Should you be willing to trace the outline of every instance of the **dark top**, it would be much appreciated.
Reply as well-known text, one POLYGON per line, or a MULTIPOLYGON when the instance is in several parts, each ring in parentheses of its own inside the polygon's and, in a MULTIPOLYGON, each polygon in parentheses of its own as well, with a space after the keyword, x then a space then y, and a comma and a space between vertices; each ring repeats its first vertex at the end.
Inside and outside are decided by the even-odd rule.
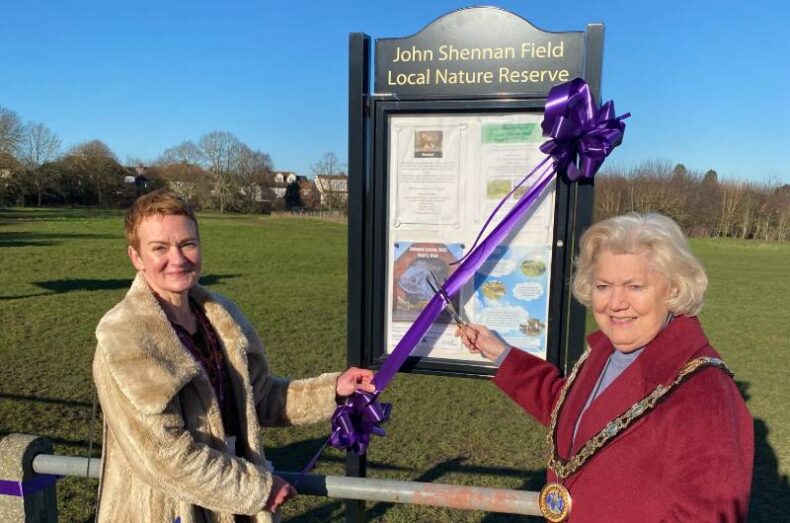
POLYGON ((191 334, 182 326, 171 321, 173 327, 182 343, 202 366, 208 376, 218 401, 222 415, 223 425, 226 437, 238 435, 240 430, 238 411, 234 397, 228 369, 220 342, 217 335, 199 304, 190 298, 190 307, 196 318, 197 330, 191 334))

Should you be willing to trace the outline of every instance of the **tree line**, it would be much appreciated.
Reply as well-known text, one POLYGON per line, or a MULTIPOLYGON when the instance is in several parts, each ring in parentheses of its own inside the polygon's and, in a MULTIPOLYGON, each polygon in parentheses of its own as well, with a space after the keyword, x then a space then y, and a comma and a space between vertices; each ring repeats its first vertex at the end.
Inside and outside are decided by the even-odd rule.
MULTIPOLYGON (((323 201, 314 181, 301 176, 278 194, 272 178, 273 162, 268 154, 252 148, 227 131, 216 131, 205 134, 197 142, 187 141, 167 149, 144 169, 122 166, 110 148, 98 139, 78 144, 62 153, 60 139, 42 123, 23 123, 15 112, 0 106, 0 205, 53 205, 125 207, 143 190, 167 186, 177 191, 198 209, 211 209, 223 212, 260 212, 266 206, 272 210, 284 208, 322 208, 345 211, 346 207, 345 179, 337 175, 346 169, 333 153, 327 153, 311 167, 312 175, 322 175, 323 201), (132 178, 137 184, 127 182, 132 178)), ((790 184, 770 183, 759 184, 720 180, 716 171, 698 172, 664 161, 648 161, 636 167, 603 171, 595 179, 595 218, 601 219, 631 211, 658 211, 675 219, 690 237, 724 237, 784 241, 790 239, 790 184)))
POLYGON ((704 173, 689 170, 682 164, 673 165, 664 161, 648 161, 636 167, 603 171, 595 178, 595 219, 602 219, 632 211, 641 212, 653 211, 665 214, 676 220, 688 235, 694 237, 722 237, 784 241, 790 240, 790 184, 770 183, 750 183, 720 180, 715 170, 709 170, 704 173))
MULTIPOLYGON (((320 207, 323 203, 314 182, 302 176, 285 188, 285 195, 276 193, 277 184, 272 177, 274 166, 269 154, 251 147, 229 132, 216 131, 205 134, 197 142, 187 141, 166 149, 159 157, 145 165, 140 160, 128 160, 126 166, 122 165, 113 151, 99 139, 77 144, 62 153, 60 139, 45 124, 32 122, 24 123, 16 112, 0 106, 0 205, 127 207, 140 192, 166 186, 178 192, 197 208, 231 212, 260 212, 267 209, 320 207)), ((333 153, 328 153, 311 168, 315 175, 337 174, 343 167, 333 153)), ((339 208, 338 202, 333 201, 334 208, 339 208)))

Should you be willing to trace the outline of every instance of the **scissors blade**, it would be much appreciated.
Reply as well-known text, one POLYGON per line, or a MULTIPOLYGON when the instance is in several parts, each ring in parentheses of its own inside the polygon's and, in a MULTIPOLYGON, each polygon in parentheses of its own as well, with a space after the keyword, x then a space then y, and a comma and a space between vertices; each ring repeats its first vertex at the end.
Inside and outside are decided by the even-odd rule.
POLYGON ((435 275, 431 271, 430 278, 425 279, 433 291, 440 296, 444 304, 445 309, 450 315, 457 325, 466 327, 467 324, 461 317, 457 310, 451 301, 445 289, 439 285, 435 275))

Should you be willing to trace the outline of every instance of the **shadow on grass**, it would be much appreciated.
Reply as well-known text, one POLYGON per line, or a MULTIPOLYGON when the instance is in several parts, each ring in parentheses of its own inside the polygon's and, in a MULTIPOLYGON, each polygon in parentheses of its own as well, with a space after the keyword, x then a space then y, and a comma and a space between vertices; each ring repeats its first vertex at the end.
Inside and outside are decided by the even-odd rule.
POLYGON ((287 520, 288 523, 323 523, 329 521, 333 521, 337 520, 335 513, 343 507, 343 501, 333 501, 319 506, 296 516, 290 517, 287 520))
MULTIPOLYGON (((91 443, 85 439, 70 439, 51 435, 31 434, 36 436, 45 438, 54 444, 76 449, 80 449, 80 452, 76 453, 63 454, 56 451, 56 455, 66 455, 83 457, 87 457, 87 452, 82 452, 91 448, 91 458, 101 458, 102 440, 100 435, 91 443)), ((7 429, 0 429, 0 440, 14 432, 7 429)))
MULTIPOLYGON (((325 442, 325 438, 313 438, 296 442, 288 445, 277 447, 265 447, 265 453, 267 458, 273 462, 277 470, 285 471, 300 472, 325 442)), ((345 463, 345 456, 328 455, 326 448, 321 456, 320 461, 327 463, 345 463)), ((368 463, 368 467, 379 470, 407 470, 404 468, 386 464, 373 462, 374 463, 368 463)))
MULTIPOLYGON (((790 507, 790 482, 787 475, 780 474, 779 468, 778 457, 768 441, 769 428, 762 419, 754 418, 754 427, 755 451, 749 515, 748 522, 767 522, 780 521, 787 517, 787 507, 790 507)), ((741 381, 735 381, 744 399, 748 403, 750 383, 741 381)))
POLYGON ((115 239, 119 240, 123 237, 117 235, 101 234, 69 233, 50 233, 28 232, 0 232, 0 247, 54 246, 69 240, 79 240, 92 239, 96 240, 115 239))
POLYGON ((59 207, 47 207, 45 208, 0 208, 0 225, 7 225, 12 223, 36 221, 48 221, 50 220, 61 221, 68 219, 82 219, 113 216, 118 216, 120 220, 122 215, 121 211, 113 209, 85 208, 59 207))
POLYGON ((132 279, 122 278, 124 279, 108 279, 104 280, 98 279, 67 279, 33 282, 34 285, 51 292, 46 294, 58 294, 76 291, 90 291, 117 290, 127 288, 131 285, 132 279))
POLYGON ((89 402, 73 400, 69 400, 56 398, 45 398, 33 396, 15 394, 11 393, 0 392, 0 400, 23 401, 41 403, 60 405, 74 407, 87 407, 89 408, 93 405, 89 402))
POLYGON ((102 454, 101 422, 97 422, 97 433, 92 443, 84 439, 71 439, 62 437, 50 436, 44 436, 55 444, 76 449, 80 449, 80 453, 73 454, 82 457, 87 457, 87 453, 88 449, 91 449, 91 458, 101 458, 102 454))
MULTIPOLYGON (((133 279, 109 279, 105 280, 95 279, 63 279, 38 282, 34 282, 34 285, 57 293, 63 293, 77 291, 119 290, 129 288, 133 279)), ((200 285, 221 285, 223 280, 241 276, 237 274, 217 274, 215 275, 205 275, 200 278, 200 285)))
MULTIPOLYGON (((47 296, 66 293, 76 291, 99 291, 129 289, 133 279, 125 278, 122 279, 65 279, 34 282, 32 284, 49 292, 21 295, 0 296, 0 301, 36 297, 47 296)), ((200 284, 209 286, 222 285, 224 280, 240 277, 240 274, 210 274, 200 277, 200 284)))
MULTIPOLYGON (((313 438, 295 442, 285 446, 277 447, 265 447, 265 454, 268 460, 273 462, 277 470, 297 472, 301 470, 324 443, 324 439, 318 438, 313 438)), ((330 456, 322 456, 323 461, 334 462, 339 462, 343 460, 330 456)))
MULTIPOLYGON (((60 436, 56 434, 34 434, 48 439, 55 444, 77 449, 82 449, 86 450, 92 446, 92 456, 100 457, 101 445, 101 428, 102 424, 101 411, 97 404, 96 420, 86 421, 89 430, 97 434, 92 443, 86 439, 78 439, 60 436)), ((4 392, 0 392, 0 404, 5 401, 41 404, 54 405, 58 406, 58 412, 62 412, 67 408, 76 408, 80 411, 91 416, 92 403, 85 401, 38 397, 4 392)), ((0 427, 0 439, 15 431, 6 427, 0 427)), ((73 455, 85 455, 81 452, 73 455)))

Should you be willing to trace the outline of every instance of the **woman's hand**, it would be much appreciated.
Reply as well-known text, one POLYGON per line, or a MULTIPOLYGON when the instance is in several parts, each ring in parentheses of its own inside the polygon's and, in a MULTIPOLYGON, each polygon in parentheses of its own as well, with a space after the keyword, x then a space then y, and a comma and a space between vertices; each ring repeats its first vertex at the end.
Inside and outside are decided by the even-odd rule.
POLYGON ((455 337, 461 337, 461 341, 470 352, 479 353, 489 360, 493 361, 504 352, 507 346, 499 337, 483 325, 469 324, 470 325, 457 327, 455 333, 455 337))
POLYGON ((276 475, 272 475, 272 487, 268 498, 265 504, 264 509, 270 512, 275 513, 280 506, 288 500, 296 496, 297 492, 295 488, 283 479, 276 475))
POLYGON ((351 367, 341 374, 337 380, 336 391, 337 396, 342 397, 346 397, 351 395, 358 389, 368 392, 375 392, 375 387, 372 382, 374 376, 374 372, 370 370, 351 367))

